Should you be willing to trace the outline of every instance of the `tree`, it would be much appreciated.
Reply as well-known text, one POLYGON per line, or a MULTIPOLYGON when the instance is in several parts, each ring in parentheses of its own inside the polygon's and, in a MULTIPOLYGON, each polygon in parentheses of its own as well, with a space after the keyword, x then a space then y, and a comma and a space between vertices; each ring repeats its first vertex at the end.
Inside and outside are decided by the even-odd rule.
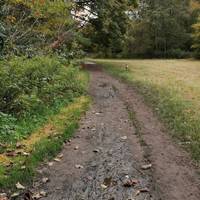
POLYGON ((131 9, 133 9, 136 4, 134 0, 123 0, 119 1, 113 0, 104 0, 100 1, 96 0, 92 1, 84 0, 76 0, 77 10, 84 10, 82 20, 86 22, 82 32, 91 39, 93 46, 90 50, 94 51, 99 53, 100 52, 107 56, 115 55, 121 53, 122 51, 126 33, 128 29, 129 21, 130 19, 128 13, 131 9))
POLYGON ((4 12, 1 18, 5 25, 6 29, 6 34, 7 36, 5 42, 7 53, 11 52, 18 55, 21 54, 26 54, 30 52, 37 52, 37 50, 48 50, 50 46, 55 49, 63 45, 68 38, 71 34, 67 34, 73 29, 75 24, 72 15, 71 17, 72 2, 70 1, 56 0, 58 1, 44 0, 36 0, 32 1, 20 0, 6 0, 2 6, 4 12), (56 42, 54 41, 59 41, 59 44, 53 46, 52 43, 56 42))
POLYGON ((134 24, 133 31, 129 34, 133 34, 134 40, 127 46, 132 46, 133 51, 132 52, 133 54, 138 55, 149 57, 174 57, 183 56, 184 52, 190 49, 191 42, 190 35, 191 30, 190 27, 191 24, 190 19, 190 13, 189 0, 148 0, 143 2, 142 6, 139 6, 138 13, 138 18, 134 19, 134 24))
POLYGON ((196 55, 199 59, 200 57, 200 17, 199 17, 197 22, 195 22, 197 23, 193 25, 194 32, 192 36, 193 38, 193 46, 192 46, 195 50, 196 55))

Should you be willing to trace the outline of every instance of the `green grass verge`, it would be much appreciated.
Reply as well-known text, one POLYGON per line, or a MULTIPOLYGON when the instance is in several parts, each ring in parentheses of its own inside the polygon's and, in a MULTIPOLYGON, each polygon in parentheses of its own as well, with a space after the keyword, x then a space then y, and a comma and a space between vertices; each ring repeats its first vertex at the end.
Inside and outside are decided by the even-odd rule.
MULTIPOLYGON (((152 73, 152 80, 149 80, 149 78, 144 76, 144 74, 147 74, 148 68, 137 68, 138 71, 134 70, 135 65, 131 65, 129 70, 125 70, 124 63, 122 62, 117 64, 117 61, 113 62, 114 61, 97 60, 96 62, 102 65, 106 71, 112 75, 121 79, 127 82, 136 88, 139 93, 142 94, 146 102, 151 105, 154 110, 166 125, 171 131, 173 137, 181 141, 185 148, 189 150, 193 158, 198 161, 200 160, 200 113, 194 101, 190 99, 185 98, 178 88, 173 87, 167 87, 163 84, 159 82, 151 81, 157 78, 153 71, 152 73)), ((174 76, 174 74, 168 74, 168 76, 174 76)), ((168 79, 168 85, 172 84, 168 79)), ((159 69, 162 73, 163 68, 159 69)), ((168 77, 164 77, 165 81, 168 77)), ((178 81, 177 85, 178 84, 182 85, 178 81)), ((126 61, 131 62, 132 61, 126 61)))
POLYGON ((57 153, 62 149, 64 141, 72 136, 75 130, 77 129, 80 118, 85 112, 88 108, 90 100, 87 96, 78 98, 72 103, 69 106, 61 108, 60 112, 53 118, 50 121, 51 124, 56 127, 56 131, 58 134, 42 139, 33 146, 33 150, 29 156, 25 158, 20 156, 14 159, 14 163, 11 167, 6 167, 0 164, 0 188, 8 190, 9 189, 14 189, 17 182, 24 183, 24 184, 31 183, 32 179, 35 174, 35 169, 42 161, 46 161, 51 159, 56 156, 57 153), (21 169, 22 165, 26 167, 25 169, 21 169))

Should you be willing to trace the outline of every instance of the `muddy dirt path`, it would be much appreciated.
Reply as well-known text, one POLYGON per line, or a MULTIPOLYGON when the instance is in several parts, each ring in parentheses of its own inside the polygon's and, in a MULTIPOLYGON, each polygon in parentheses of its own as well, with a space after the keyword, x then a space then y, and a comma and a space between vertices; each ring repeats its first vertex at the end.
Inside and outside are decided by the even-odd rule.
POLYGON ((170 138, 161 124, 152 113, 151 109, 146 106, 140 96, 130 87, 104 73, 98 67, 92 66, 89 69, 91 75, 90 94, 93 99, 93 104, 82 120, 80 127, 71 142, 65 145, 62 152, 63 157, 61 162, 54 162, 53 166, 44 166, 39 170, 43 177, 48 177, 50 181, 44 184, 36 181, 34 189, 36 191, 43 190, 47 192, 48 196, 42 199, 51 200, 151 200, 200 200, 200 181, 191 163, 188 155, 171 142, 170 138), (141 166, 152 163, 152 168, 142 171, 141 166), (124 184, 130 183, 130 181, 134 181, 134 187, 125 187, 124 184))

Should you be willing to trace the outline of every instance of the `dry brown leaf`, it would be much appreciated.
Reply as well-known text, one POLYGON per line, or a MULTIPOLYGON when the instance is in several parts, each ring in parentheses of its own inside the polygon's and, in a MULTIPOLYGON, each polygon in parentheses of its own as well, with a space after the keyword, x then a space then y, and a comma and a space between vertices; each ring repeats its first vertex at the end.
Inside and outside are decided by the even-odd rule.
POLYGON ((16 188, 22 190, 26 189, 25 188, 22 184, 18 182, 16 185, 16 188))
POLYGON ((11 195, 11 198, 15 198, 19 196, 21 194, 17 192, 14 193, 11 195))
POLYGON ((32 197, 34 200, 37 200, 47 196, 47 193, 46 192, 42 190, 43 191, 38 192, 33 194, 32 197))
POLYGON ((95 153, 99 153, 101 151, 98 149, 94 149, 93 152, 95 153))
POLYGON ((152 164, 146 164, 148 165, 144 165, 141 167, 144 171, 145 170, 152 168, 152 164))
POLYGON ((41 192, 40 190, 40 194, 42 197, 46 197, 47 195, 47 193, 46 192, 42 190, 41 192))
POLYGON ((147 193, 151 191, 147 188, 143 188, 141 189, 140 190, 141 193, 147 193))
POLYGON ((37 200, 43 197, 39 192, 34 194, 33 194, 32 198, 35 200, 37 200))
POLYGON ((121 137, 122 140, 127 140, 127 136, 122 136, 124 137, 121 137))
POLYGON ((101 184, 101 188, 103 189, 107 189, 108 186, 107 186, 103 184, 101 184))
POLYGON ((74 149, 74 150, 78 150, 79 148, 79 146, 75 146, 74 149))
POLYGON ((49 178, 45 177, 43 179, 42 177, 42 182, 45 183, 49 182, 49 178))
POLYGON ((54 161, 59 162, 61 162, 61 159, 57 158, 55 158, 54 161))
POLYGON ((126 179, 123 184, 125 188, 126 187, 134 187, 137 183, 138 185, 139 181, 135 179, 126 179))
POLYGON ((60 154, 56 157, 59 158, 63 158, 63 154, 60 154))
POLYGON ((85 168, 81 165, 78 164, 74 166, 78 169, 82 169, 85 168))
POLYGON ((135 196, 138 196, 140 194, 140 190, 138 190, 135 192, 135 196))
POLYGON ((51 167, 51 165, 52 167, 54 163, 53 162, 49 162, 48 165, 49 166, 51 167))

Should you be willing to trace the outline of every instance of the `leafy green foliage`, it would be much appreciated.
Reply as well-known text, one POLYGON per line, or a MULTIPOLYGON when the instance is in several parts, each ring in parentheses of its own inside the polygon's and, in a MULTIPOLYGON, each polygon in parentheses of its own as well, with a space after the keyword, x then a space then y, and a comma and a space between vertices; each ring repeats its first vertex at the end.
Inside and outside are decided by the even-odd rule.
POLYGON ((134 8, 136 0, 129 1, 125 0, 119 1, 112 0, 108 1, 107 0, 97 1, 99 0, 91 1, 87 1, 77 0, 76 2, 79 9, 87 10, 92 16, 87 19, 88 23, 84 26, 83 32, 85 36, 91 39, 91 43, 93 44, 90 49, 86 49, 95 52, 93 53, 101 54, 101 53, 105 56, 114 56, 122 51, 122 47, 125 39, 125 35, 129 27, 130 18, 127 13, 130 10, 134 8))
POLYGON ((88 97, 84 96, 78 98, 72 103, 68 107, 63 106, 60 110, 57 115, 52 118, 50 122, 53 126, 57 127, 56 132, 59 135, 51 135, 47 138, 41 138, 38 142, 33 145, 33 149, 30 156, 26 157, 18 156, 18 158, 13 160, 14 164, 10 167, 6 169, 6 166, 0 164, 0 187, 6 189, 10 188, 14 189, 16 183, 18 182, 27 183, 31 183, 37 167, 41 162, 45 160, 49 160, 56 156, 58 152, 62 149, 63 143, 67 139, 71 137, 77 128, 79 120, 81 116, 88 108, 90 101, 88 97), (21 168, 22 166, 27 166, 23 171, 21 168))
POLYGON ((44 56, 40 56, 30 59, 26 59, 23 57, 12 58, 9 62, 1 62, 0 65, 0 127, 0 141, 15 141, 27 135, 36 127, 45 122, 47 116, 52 114, 58 110, 63 104, 71 101, 75 98, 85 93, 86 85, 87 85, 85 75, 81 73, 79 69, 71 64, 67 64, 66 60, 53 56, 54 57, 44 56))
POLYGON ((132 37, 134 40, 128 40, 125 48, 128 56, 157 57, 174 57, 181 58, 186 56, 190 56, 191 46, 191 26, 192 24, 191 19, 190 0, 167 0, 163 1, 157 0, 148 0, 138 8, 138 17, 133 20, 133 24, 132 29, 128 34, 128 38, 132 37))
POLYGON ((61 64, 59 60, 54 57, 36 57, 32 59, 16 58, 6 63, 5 62, 1 64, 0 77, 0 109, 2 112, 16 114, 14 115, 20 116, 28 112, 29 113, 34 110, 39 108, 43 104, 50 105, 56 100, 63 99, 67 96, 68 98, 72 94, 80 93, 81 89, 78 82, 77 75, 78 69, 71 66, 65 66, 61 64))
POLYGON ((8 138, 15 133, 16 129, 16 118, 15 118, 10 115, 0 112, 0 141, 5 141, 7 137, 8 138))
POLYGON ((41 0, 30 1, 22 0, 9 0, 7 1, 3 1, 0 10, 1 13, 0 18, 3 23, 5 27, 6 32, 6 36, 4 54, 10 54, 31 56, 37 54, 37 51, 43 52, 49 51, 49 49, 52 49, 51 43, 59 40, 59 44, 55 48, 62 46, 67 40, 69 41, 68 35, 65 33, 72 30, 74 25, 74 21, 71 15, 71 9, 72 5, 71 1, 67 1, 57 0, 59 1, 41 0))
POLYGON ((191 46, 195 49, 196 57, 199 58, 200 58, 200 17, 199 17, 197 22, 195 22, 197 23, 193 25, 194 32, 192 36, 193 36, 193 46, 191 46))

